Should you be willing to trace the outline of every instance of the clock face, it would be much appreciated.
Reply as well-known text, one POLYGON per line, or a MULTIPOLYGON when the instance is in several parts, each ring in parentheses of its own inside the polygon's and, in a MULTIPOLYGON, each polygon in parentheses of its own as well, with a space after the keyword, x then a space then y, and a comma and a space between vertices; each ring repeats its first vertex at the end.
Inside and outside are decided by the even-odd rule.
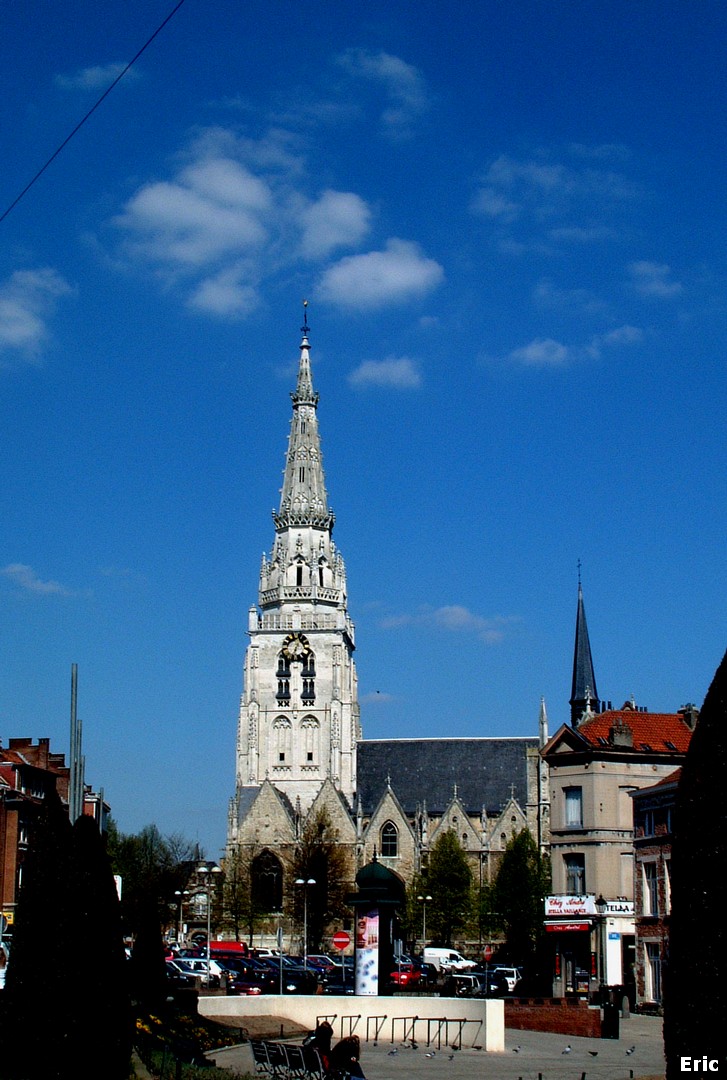
POLYGON ((297 660, 302 659, 303 655, 309 651, 309 646, 307 640, 299 634, 292 634, 286 638, 283 649, 290 660, 297 660))

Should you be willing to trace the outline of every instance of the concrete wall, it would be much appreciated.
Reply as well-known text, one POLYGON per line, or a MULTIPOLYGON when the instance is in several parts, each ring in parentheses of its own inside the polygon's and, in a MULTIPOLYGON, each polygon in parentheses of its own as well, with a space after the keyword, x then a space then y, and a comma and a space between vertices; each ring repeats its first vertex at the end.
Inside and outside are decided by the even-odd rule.
POLYGON ((246 1017, 274 1016, 286 1019, 312 1031, 325 1018, 332 1024, 336 1039, 356 1033, 362 1041, 400 1042, 410 1038, 421 1044, 448 1045, 480 1046, 490 1052, 504 1052, 504 1003, 502 999, 458 999, 426 997, 360 997, 324 995, 242 996, 201 996, 199 1000, 199 1013, 208 1017, 223 1016, 239 1018, 240 1026, 244 1027, 246 1017))

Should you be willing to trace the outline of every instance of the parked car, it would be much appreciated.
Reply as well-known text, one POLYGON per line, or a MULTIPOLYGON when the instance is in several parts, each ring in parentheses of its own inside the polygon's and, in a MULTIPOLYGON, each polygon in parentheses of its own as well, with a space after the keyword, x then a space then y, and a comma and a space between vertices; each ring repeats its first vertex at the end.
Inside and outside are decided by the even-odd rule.
POLYGON ((522 979, 522 969, 517 967, 498 966, 492 968, 492 975, 502 975, 506 981, 509 994, 514 993, 516 986, 522 979))
POLYGON ((421 980, 421 968, 411 961, 398 963, 395 969, 391 972, 390 978, 391 983, 401 988, 418 986, 421 980))
POLYGON ((201 985, 211 988, 218 988, 220 984, 220 967, 211 961, 209 970, 206 960, 197 958, 178 958, 169 962, 182 973, 200 979, 201 985))
POLYGON ((314 966, 324 971, 333 970, 336 966, 335 961, 330 957, 324 954, 308 954, 307 958, 309 966, 314 966))
POLYGON ((194 987, 195 983, 195 978, 179 970, 173 961, 165 961, 167 984, 170 989, 179 989, 185 987, 194 987))
POLYGON ((426 963, 430 963, 440 971, 444 972, 453 971, 468 971, 476 966, 475 962, 467 959, 455 950, 444 948, 428 947, 423 950, 423 959, 426 963))
POLYGON ((281 983, 281 965, 282 967, 282 987, 284 993, 316 994, 319 983, 319 974, 315 971, 304 967, 294 962, 290 958, 278 956, 262 956, 257 958, 259 963, 273 975, 276 981, 276 991, 279 991, 281 983))

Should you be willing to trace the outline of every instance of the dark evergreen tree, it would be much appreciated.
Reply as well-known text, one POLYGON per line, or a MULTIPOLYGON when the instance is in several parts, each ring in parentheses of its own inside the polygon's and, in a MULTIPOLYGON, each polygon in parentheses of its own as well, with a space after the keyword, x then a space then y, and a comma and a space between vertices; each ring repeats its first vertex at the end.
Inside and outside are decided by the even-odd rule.
POLYGON ((544 898, 549 890, 550 875, 547 861, 541 856, 531 833, 526 828, 508 842, 492 893, 493 904, 499 922, 505 934, 505 950, 510 963, 522 966, 527 974, 533 975, 537 970, 538 951, 544 937, 544 898))
POLYGON ((69 1033, 71 1055, 76 1075, 102 1075, 110 1080, 124 1080, 128 1077, 131 1045, 131 1018, 127 979, 127 963, 124 951, 118 895, 104 843, 96 824, 91 818, 81 817, 75 822, 72 832, 70 877, 71 929, 67 959, 66 992, 72 1004, 72 1021, 69 1033))
POLYGON ((167 992, 167 984, 164 948, 156 898, 150 897, 146 906, 140 906, 138 910, 138 927, 132 950, 129 964, 130 986, 132 999, 147 1008, 154 1009, 166 1000, 167 992))
POLYGON ((727 876, 727 803, 723 792, 727 770, 727 657, 726 653, 707 693, 683 767, 676 804, 672 858, 672 908, 670 920, 668 961, 664 972, 664 1033, 668 1080, 682 1077, 680 1057, 717 1059, 719 1074, 727 1073, 727 1051, 722 1027, 727 1010, 727 988, 724 971, 724 958, 727 951, 727 876))
POLYGON ((472 872, 467 857, 454 830, 450 829, 439 836, 432 847, 425 882, 427 893, 433 897, 427 908, 427 934, 435 941, 445 946, 451 945, 453 934, 466 925, 472 910, 472 872))
POLYGON ((31 831, 28 853, 24 863, 13 933, 13 942, 0 1015, 0 1042, 4 1075, 9 1080, 60 1080, 68 1075, 68 1038, 72 1009, 67 990, 68 965, 73 946, 70 912, 69 878, 71 830, 67 814, 54 788, 47 796, 31 831))

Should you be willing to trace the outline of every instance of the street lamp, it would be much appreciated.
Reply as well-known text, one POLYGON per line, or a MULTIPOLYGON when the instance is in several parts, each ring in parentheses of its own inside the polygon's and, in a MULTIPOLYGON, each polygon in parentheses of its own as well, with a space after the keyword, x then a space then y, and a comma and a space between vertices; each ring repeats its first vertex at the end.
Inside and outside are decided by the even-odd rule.
POLYGON ((426 894, 428 895, 418 895, 417 899, 422 905, 422 947, 424 947, 426 943, 426 906, 428 902, 431 902, 433 896, 426 894))
POLYGON ((216 864, 211 867, 204 863, 198 866, 198 875, 201 875, 206 893, 207 909, 207 938, 206 949, 207 971, 208 979, 207 984, 208 990, 210 989, 211 975, 210 965, 211 957, 210 943, 211 937, 211 910, 212 906, 211 899, 212 887, 214 880, 213 875, 219 875, 224 871, 216 864))
POLYGON ((179 911, 177 929, 177 942, 179 946, 182 940, 183 926, 183 908, 184 898, 189 895, 189 890, 175 890, 175 896, 178 897, 179 911))
POLYGON ((601 994, 602 996, 606 983, 604 937, 606 918, 606 913, 609 905, 601 893, 595 901, 595 907, 599 917, 598 933, 599 935, 599 977, 601 994))
POLYGON ((315 879, 310 878, 306 879, 300 878, 295 880, 295 885, 304 887, 304 967, 307 971, 308 945, 307 918, 307 907, 308 887, 317 885, 315 879))

